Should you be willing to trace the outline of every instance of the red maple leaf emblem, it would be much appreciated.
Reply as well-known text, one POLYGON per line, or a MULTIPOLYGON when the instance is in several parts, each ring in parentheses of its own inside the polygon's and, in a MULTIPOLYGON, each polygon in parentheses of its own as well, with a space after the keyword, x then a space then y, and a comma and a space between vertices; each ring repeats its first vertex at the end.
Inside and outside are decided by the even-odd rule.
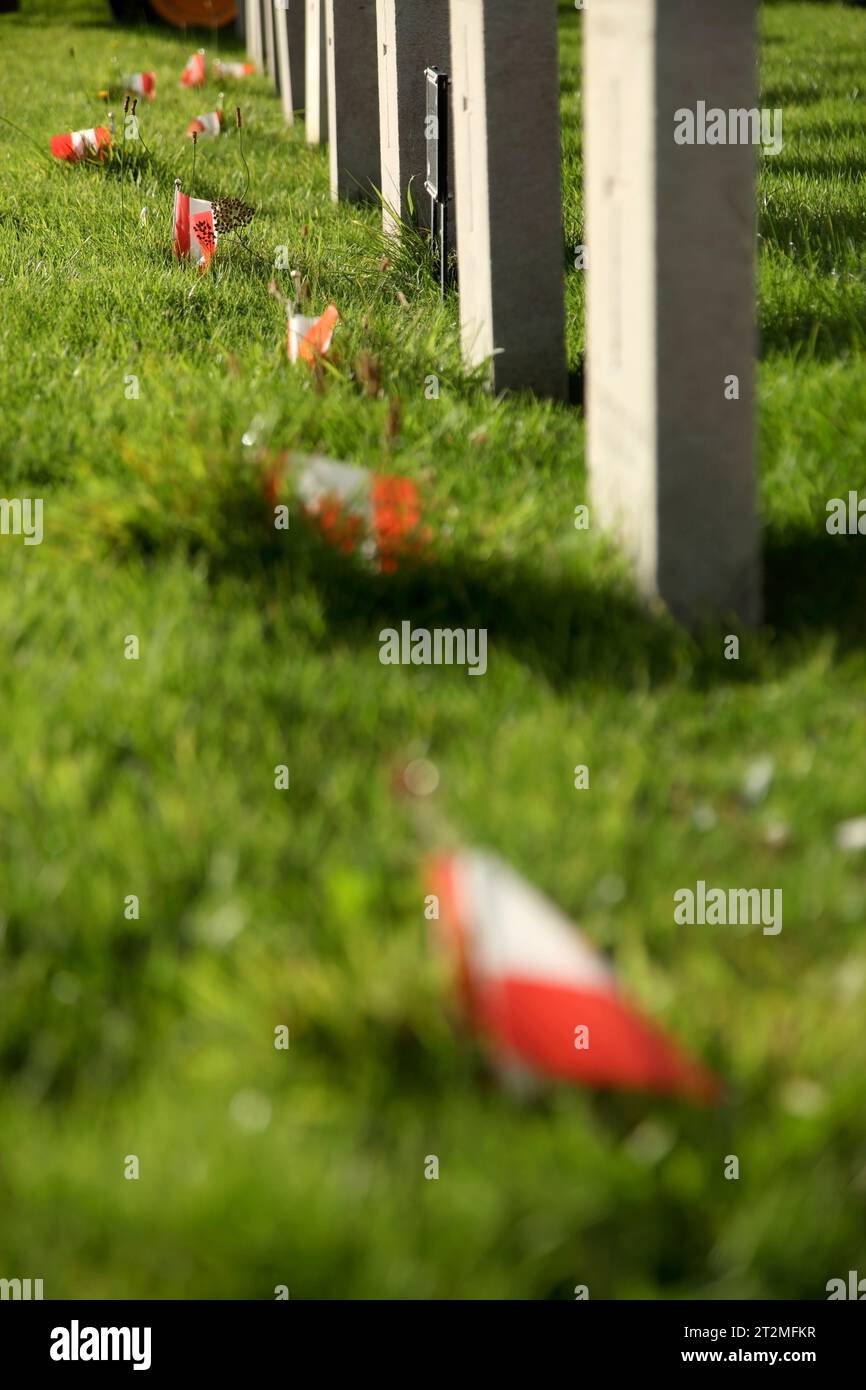
POLYGON ((196 239, 201 247, 206 261, 209 262, 215 250, 215 238, 212 214, 206 213, 196 218, 192 225, 196 239))

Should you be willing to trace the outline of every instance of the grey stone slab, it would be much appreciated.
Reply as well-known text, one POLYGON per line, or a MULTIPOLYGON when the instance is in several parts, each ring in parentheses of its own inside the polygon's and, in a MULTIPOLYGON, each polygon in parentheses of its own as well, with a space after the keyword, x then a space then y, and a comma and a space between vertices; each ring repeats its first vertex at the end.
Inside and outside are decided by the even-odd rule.
POLYGON ((304 78, 305 62, 304 29, 306 0, 273 0, 274 8, 276 62, 278 78, 277 84, 286 123, 290 125, 294 124, 295 112, 304 108, 304 78))
POLYGON ((252 61, 256 63, 261 71, 263 64, 263 38, 261 24, 261 0, 245 0, 246 32, 246 38, 247 50, 252 61))
POLYGON ((568 394, 564 333, 564 251, 562 219, 556 0, 451 0, 451 60, 458 265, 462 340, 465 358, 472 366, 490 358, 494 389, 526 389, 562 400, 568 394))
POLYGON ((294 111, 304 111, 306 103, 305 78, 305 32, 306 10, 305 0, 289 0, 289 6, 286 13, 288 36, 290 76, 294 111))
POLYGON ((307 143, 315 145, 328 143, 327 41, 326 29, 325 0, 306 0, 305 57, 305 126, 307 143))
POLYGON ((593 518, 619 538, 633 562, 641 592, 662 598, 677 618, 690 623, 733 613, 748 623, 760 620, 760 540, 756 506, 754 397, 755 329, 755 148, 750 144, 679 144, 675 138, 679 112, 706 107, 732 110, 757 108, 756 0, 727 0, 719 7, 698 0, 610 0, 587 8, 584 18, 585 201, 588 260, 587 372, 588 455, 593 518))
POLYGON ((376 0, 326 0, 329 116, 328 120, 331 187, 332 198, 353 201, 372 196, 381 178, 376 21, 376 0))
POLYGON ((276 83, 276 76, 275 30, 273 0, 261 0, 262 8, 262 26, 264 46, 264 60, 266 73, 276 83))
POLYGON ((404 222, 412 220, 413 207, 416 221, 425 226, 430 225, 430 200, 424 189, 426 170, 426 96, 424 70, 432 65, 447 73, 450 66, 449 0, 377 0, 377 19, 381 156, 381 183, 385 232, 395 231, 395 217, 404 222))

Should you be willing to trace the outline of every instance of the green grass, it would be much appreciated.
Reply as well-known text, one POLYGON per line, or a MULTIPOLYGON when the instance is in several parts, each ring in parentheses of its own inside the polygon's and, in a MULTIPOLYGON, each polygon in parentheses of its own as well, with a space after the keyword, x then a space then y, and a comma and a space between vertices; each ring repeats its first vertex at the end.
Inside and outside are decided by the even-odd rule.
MULTIPOLYGON (((46 1297, 271 1297, 281 1283, 296 1297, 567 1297, 583 1282, 593 1297, 812 1297, 866 1259, 865 862, 834 847, 836 822, 866 812, 866 577, 861 540, 826 536, 825 501, 866 485, 866 142, 866 12, 781 3, 763 16, 763 101, 784 107, 785 151, 760 170, 761 500, 766 529, 768 622, 726 663, 719 630, 692 637, 637 605, 618 556, 571 520, 585 493, 582 412, 525 399, 493 400, 461 370, 455 307, 408 254, 384 269, 376 210, 330 205, 325 154, 286 129, 264 79, 238 85, 257 217, 203 278, 169 256, 172 180, 191 171, 185 121, 214 103, 176 86, 191 37, 109 27, 102 3, 79 0, 0 18, 0 110, 47 150, 50 135, 99 121, 98 90, 127 70, 156 67, 159 98, 142 112, 147 155, 119 170, 53 166, 30 142, 0 124, 0 454, 3 495, 45 498, 45 544, 0 537, 0 1064, 0 1276, 44 1277, 46 1297), (561 904, 615 960, 627 990, 729 1082, 719 1111, 562 1089, 523 1105, 493 1086, 482 1056, 452 1025, 446 985, 426 946, 420 864, 437 839, 494 847, 561 904), (421 484, 438 539, 428 568, 382 579, 334 558, 294 518, 288 534, 270 528, 259 479, 271 452, 297 447, 408 475, 421 484), (313 305, 336 301, 343 317, 322 391, 286 363, 282 309, 268 291, 278 245, 310 283, 313 305), (399 620, 489 627, 489 674, 381 667, 377 632, 399 620), (673 925, 673 891, 700 878, 727 886, 776 885, 785 893, 782 935, 673 925), (424 753, 440 768, 435 819, 415 814, 392 791, 395 767, 424 753), (233 1099, 245 1091, 265 1097, 262 1130, 239 1129, 233 1099), (767 757, 775 773, 757 805, 741 789, 750 766, 767 757), (357 367, 366 350, 382 372, 381 399, 367 397, 357 367), (574 764, 590 765, 591 791, 572 790, 574 764), (273 768, 290 765, 291 790, 274 791, 273 768), (436 1153, 441 1180, 424 1181, 424 1156, 436 1153), (277 1024, 291 1028, 289 1052, 272 1047, 277 1024), (135 1153, 142 1178, 124 1181, 124 1156, 135 1153), (124 919, 126 895, 140 896, 140 921, 124 919), (722 1176, 730 1153, 740 1156, 740 1182, 722 1176), (141 639, 137 663, 122 654, 129 633, 141 639), (441 377, 440 399, 424 398, 428 374, 441 377), (139 377, 139 400, 124 398, 127 375, 139 377), (240 442, 257 416, 255 446, 240 442)), ((565 240, 581 241, 579 23, 562 3, 565 240)), ((239 194, 244 182, 234 135, 198 149, 198 192, 239 194)), ((569 360, 577 371, 583 344, 581 273, 567 271, 569 360)))

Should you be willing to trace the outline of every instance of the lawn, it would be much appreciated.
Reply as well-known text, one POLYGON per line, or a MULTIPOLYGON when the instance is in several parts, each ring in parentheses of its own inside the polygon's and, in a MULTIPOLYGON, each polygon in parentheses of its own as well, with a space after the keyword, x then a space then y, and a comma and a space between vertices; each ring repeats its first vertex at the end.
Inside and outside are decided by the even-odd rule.
MULTIPOLYGON (((866 11, 798 3, 767 6, 762 19, 762 104, 784 108, 784 150, 760 169, 760 454, 768 619, 725 661, 725 627, 692 635, 638 605, 621 560, 596 532, 573 528, 574 508, 586 499, 582 410, 520 398, 494 399, 461 368, 456 308, 414 252, 384 248, 376 209, 330 203, 326 154, 286 128, 265 79, 225 84, 227 106, 241 103, 254 221, 204 276, 170 258, 172 180, 192 177, 186 121, 216 103, 177 86, 193 37, 111 26, 102 0, 24 0, 21 15, 0 17, 0 117, 0 187, 0 461, 3 496, 44 498, 44 544, 0 536, 0 1134, 0 1277, 43 1277, 46 1297, 272 1298, 278 1284, 300 1297, 567 1298, 583 1283, 593 1298, 824 1298, 826 1281, 866 1267, 866 860, 837 846, 835 826, 866 811, 866 540, 826 534, 826 501, 866 485, 866 11), (427 943, 422 863, 442 843, 490 846, 556 900, 613 959, 629 994, 728 1082, 718 1109, 560 1088, 523 1102, 496 1086, 482 1052, 455 1023, 448 981, 427 943), (282 449, 317 452, 416 480, 435 536, 428 564, 384 576, 332 553, 293 514, 289 532, 273 530, 261 478, 282 449), (98 92, 131 70, 156 68, 158 98, 142 110, 144 142, 104 168, 51 164, 49 136, 105 119, 98 92), (489 629, 488 674, 380 665, 378 631, 402 622, 489 629), (783 932, 673 924, 673 892, 696 881, 783 889, 783 932), (317 310, 333 299, 342 316, 322 382, 286 363, 284 314, 267 283, 290 290, 297 269, 317 310), (437 764, 440 788, 425 804, 394 794, 397 770, 419 755, 437 764), (573 789, 577 763, 590 766, 590 790, 573 789), (274 789, 277 765, 290 767, 290 789, 274 789), (441 1177, 425 1182, 425 1157, 436 1154, 441 1177), (290 1028, 289 1050, 273 1047, 278 1024, 290 1028), (124 1179, 126 1156, 138 1156, 139 1181, 124 1179)), ((562 0, 565 242, 581 242, 580 19, 562 0)), ((241 195, 245 180, 235 132, 197 149, 196 193, 241 195)), ((583 272, 566 269, 569 353, 577 393, 583 345, 583 272)))

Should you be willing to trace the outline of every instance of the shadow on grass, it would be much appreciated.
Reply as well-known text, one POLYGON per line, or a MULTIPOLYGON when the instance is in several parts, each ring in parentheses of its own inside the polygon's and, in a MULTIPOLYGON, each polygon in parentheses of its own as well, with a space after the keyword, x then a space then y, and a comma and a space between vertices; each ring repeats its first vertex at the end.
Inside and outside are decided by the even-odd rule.
POLYGON ((812 141, 823 140, 836 145, 843 138, 861 139, 866 133, 866 117, 859 119, 829 119, 812 117, 803 122, 797 129, 793 138, 786 135, 782 152, 780 156, 775 157, 775 164, 783 164, 789 150, 799 151, 802 146, 808 146, 812 141))
POLYGON ((831 633, 838 638, 840 650, 866 647, 866 567, 862 537, 828 535, 825 530, 794 530, 782 535, 771 532, 765 536, 765 588, 766 620, 779 634, 818 631, 831 633))
POLYGON ((772 355, 783 355, 823 362, 843 359, 862 353, 864 345, 863 318, 851 307, 830 313, 825 307, 818 311, 810 307, 791 306, 780 309, 775 305, 761 320, 761 340, 760 361, 772 355))
POLYGON ((168 188, 173 187, 173 174, 163 159, 149 150, 141 140, 128 140, 125 145, 115 140, 102 163, 102 170, 105 177, 135 183, 139 176, 154 179, 158 184, 168 188))
MULTIPOLYGON (((835 68, 829 79, 825 73, 823 84, 816 79, 810 82, 791 80, 767 84, 760 90, 759 105, 765 108, 783 108, 787 117, 787 108, 814 105, 830 100, 844 100, 850 93, 850 78, 846 77, 845 72, 835 68)), ((851 76, 855 76, 862 70, 859 62, 850 66, 851 76)))
MULTIPOLYGON (((780 158, 773 171, 779 176, 786 175, 824 180, 836 177, 849 179, 853 186, 866 170, 866 153, 847 151, 835 154, 825 151, 809 151, 807 141, 803 141, 796 150, 780 158)), ((866 127, 861 126, 851 137, 863 141, 866 136, 866 127)))
POLYGON ((686 679, 698 691, 750 682, 767 676, 766 662, 774 648, 773 666, 801 660, 804 639, 820 633, 834 636, 840 654, 866 648, 866 577, 861 538, 805 533, 765 536, 765 627, 754 642, 744 642, 739 662, 723 660, 723 635, 743 630, 734 618, 690 635, 663 613, 654 613, 624 586, 593 582, 587 575, 540 574, 529 561, 504 565, 436 564, 403 576, 366 576, 354 566, 318 566, 314 582, 332 633, 361 648, 377 642, 380 630, 411 619, 413 626, 487 628, 491 652, 504 650, 559 691, 585 686, 630 689, 686 679))
MULTIPOLYGON (((686 679, 696 690, 738 684, 764 678, 772 646, 776 648, 773 670, 789 644, 791 660, 800 660, 803 635, 832 632, 842 649, 866 646, 866 572, 858 539, 809 533, 765 536, 766 629, 743 646, 739 662, 723 660, 723 636, 743 629, 734 618, 690 634, 667 615, 642 603, 625 578, 613 576, 601 549, 579 568, 558 558, 542 569, 533 557, 474 561, 465 555, 445 556, 382 576, 329 549, 314 531, 300 526, 293 533, 292 560, 271 540, 257 553, 255 565, 268 596, 313 588, 324 612, 331 636, 361 650, 377 644, 380 630, 410 621, 415 628, 487 628, 491 652, 505 652, 560 691, 582 686, 630 689, 686 679)), ((250 553, 222 557, 230 571, 249 570, 250 553)))
MULTIPOLYGON (((766 532, 764 538, 765 626, 742 644, 739 661, 723 659, 724 636, 744 631, 736 618, 723 619, 690 634, 659 606, 653 608, 639 600, 622 562, 615 561, 606 543, 593 541, 590 554, 554 548, 547 554, 473 556, 470 550, 430 551, 427 560, 406 561, 394 574, 378 574, 352 554, 343 555, 326 544, 312 524, 292 524, 292 544, 288 554, 258 489, 239 483, 210 516, 207 542, 187 542, 187 552, 207 558, 213 581, 240 577, 266 615, 275 603, 314 593, 330 638, 365 653, 377 647, 380 631, 409 621, 414 628, 486 628, 491 652, 505 652, 559 692, 591 688, 642 689, 677 681, 699 691, 777 677, 786 664, 801 662, 804 645, 820 634, 833 637, 839 655, 866 649, 866 574, 861 537, 829 536, 817 520, 814 528, 766 532)), ((151 516, 131 519, 120 548, 155 560, 172 541, 153 532, 151 516)), ((438 535, 435 515, 427 518, 438 535)))
POLYGON ((665 681, 692 664, 699 652, 691 638, 668 619, 654 619, 624 587, 619 592, 606 585, 595 586, 589 577, 539 572, 529 560, 472 564, 461 558, 416 566, 391 575, 379 576, 348 560, 342 561, 314 537, 310 539, 309 566, 303 582, 313 585, 325 612, 331 635, 367 651, 377 644, 380 630, 410 621, 415 628, 486 628, 491 651, 504 651, 559 690, 583 683, 632 687, 635 683, 665 681))
POLYGON ((792 247, 809 262, 807 268, 820 271, 825 267, 831 269, 838 265, 841 258, 861 249, 866 239, 866 215, 861 212, 845 212, 835 209, 830 213, 818 213, 810 215, 801 210, 788 212, 773 210, 764 212, 760 219, 761 236, 767 246, 776 248, 786 256, 792 247))

